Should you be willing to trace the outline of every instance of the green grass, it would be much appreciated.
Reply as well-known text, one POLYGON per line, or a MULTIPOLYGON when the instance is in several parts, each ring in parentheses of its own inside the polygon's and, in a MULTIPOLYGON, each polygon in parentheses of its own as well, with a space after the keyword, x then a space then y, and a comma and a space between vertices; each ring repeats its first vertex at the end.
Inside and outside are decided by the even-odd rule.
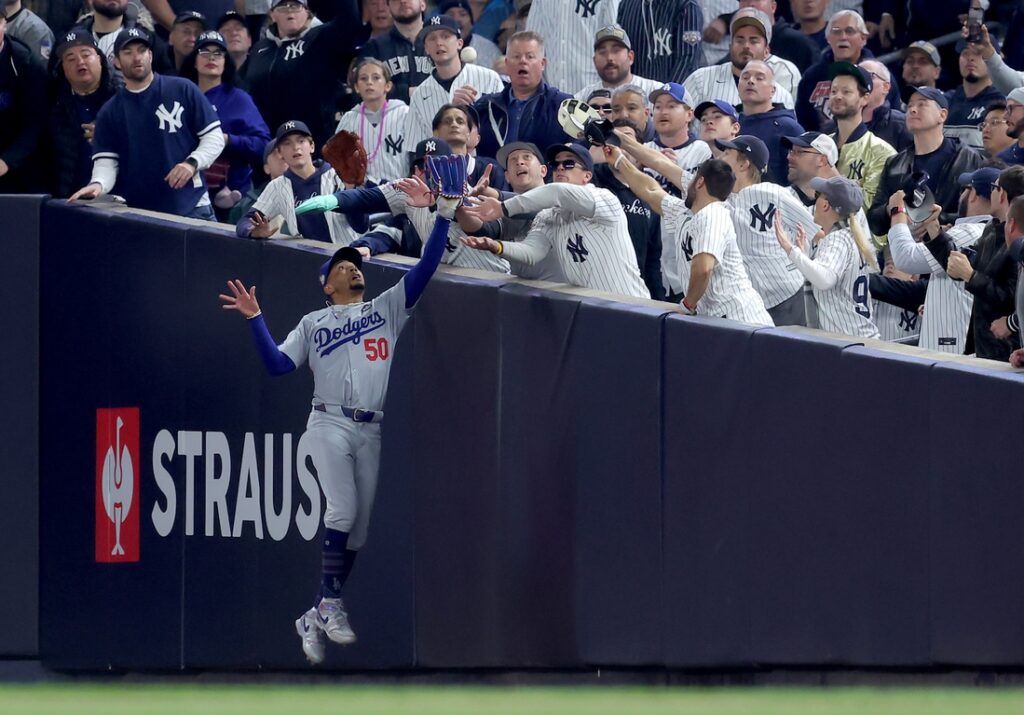
POLYGON ((4 715, 191 715, 198 712, 219 715, 261 715, 266 714, 325 715, 332 712, 348 715, 569 715, 682 715, 711 713, 726 715, 912 715, 919 712, 931 715, 1019 715, 1024 712, 1024 689, 960 688, 798 688, 767 687, 745 688, 591 687, 465 687, 293 685, 208 685, 191 683, 179 685, 114 684, 110 685, 46 684, 0 686, 0 712, 4 715))

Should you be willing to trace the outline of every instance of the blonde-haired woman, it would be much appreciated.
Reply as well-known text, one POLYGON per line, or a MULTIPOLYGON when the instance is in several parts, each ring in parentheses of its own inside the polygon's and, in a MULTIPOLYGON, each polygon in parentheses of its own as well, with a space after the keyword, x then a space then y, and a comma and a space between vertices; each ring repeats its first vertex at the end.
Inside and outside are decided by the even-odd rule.
POLYGON ((844 177, 837 176, 826 179, 818 177, 811 180, 810 185, 815 192, 814 220, 823 230, 807 254, 806 237, 802 227, 798 225, 795 246, 779 221, 774 222, 777 241, 796 267, 812 285, 818 316, 818 327, 830 332, 867 338, 879 338, 879 331, 872 319, 869 274, 879 270, 874 251, 857 219, 857 213, 863 203, 863 194, 858 184, 844 177))

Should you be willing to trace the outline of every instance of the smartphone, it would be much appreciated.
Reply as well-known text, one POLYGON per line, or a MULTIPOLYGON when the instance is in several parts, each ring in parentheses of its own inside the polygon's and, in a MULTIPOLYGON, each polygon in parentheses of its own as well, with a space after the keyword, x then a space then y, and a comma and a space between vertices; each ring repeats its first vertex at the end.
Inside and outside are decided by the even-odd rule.
POLYGON ((968 32, 967 41, 971 43, 976 43, 981 41, 981 26, 984 20, 984 10, 979 6, 975 6, 972 2, 968 15, 968 32))

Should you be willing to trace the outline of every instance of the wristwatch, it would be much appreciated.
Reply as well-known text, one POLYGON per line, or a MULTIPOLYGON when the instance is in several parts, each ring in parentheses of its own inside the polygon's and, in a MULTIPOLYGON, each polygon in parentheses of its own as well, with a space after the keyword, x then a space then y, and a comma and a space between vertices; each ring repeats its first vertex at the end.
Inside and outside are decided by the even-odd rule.
POLYGON ((185 163, 189 164, 194 168, 194 173, 198 173, 199 169, 198 162, 194 157, 190 156, 185 159, 185 163))
POLYGON ((901 206, 895 206, 890 209, 890 217, 894 216, 900 213, 905 213, 905 208, 901 206))

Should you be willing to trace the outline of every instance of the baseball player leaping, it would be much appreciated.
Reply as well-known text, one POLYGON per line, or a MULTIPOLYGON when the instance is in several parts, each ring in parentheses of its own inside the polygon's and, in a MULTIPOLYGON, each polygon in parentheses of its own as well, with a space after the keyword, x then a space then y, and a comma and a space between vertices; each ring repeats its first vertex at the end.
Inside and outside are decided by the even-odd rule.
POLYGON ((343 246, 320 268, 320 281, 329 306, 305 315, 280 346, 275 344, 262 317, 254 285, 247 290, 239 279, 227 282, 231 295, 219 295, 225 309, 239 311, 250 323, 255 344, 270 374, 278 376, 292 371, 307 360, 314 375, 313 405, 307 424, 314 464, 326 499, 321 585, 316 605, 297 619, 296 626, 306 658, 314 665, 324 661, 324 635, 342 646, 356 641, 340 596, 359 549, 365 542, 377 482, 380 453, 380 425, 395 344, 410 313, 439 264, 444 251, 450 221, 462 201, 466 178, 465 156, 430 157, 429 170, 439 189, 437 218, 421 259, 398 284, 368 303, 362 300, 365 288, 360 251, 343 246))
POLYGON ((796 245, 791 241, 781 221, 776 221, 774 228, 778 243, 807 280, 811 283, 821 329, 840 334, 879 339, 879 331, 872 319, 868 274, 879 270, 872 247, 855 217, 863 202, 863 193, 856 183, 844 177, 827 178, 815 177, 809 183, 817 196, 814 208, 814 219, 826 233, 811 249, 811 257, 805 254, 805 231, 800 223, 796 230, 796 245))

